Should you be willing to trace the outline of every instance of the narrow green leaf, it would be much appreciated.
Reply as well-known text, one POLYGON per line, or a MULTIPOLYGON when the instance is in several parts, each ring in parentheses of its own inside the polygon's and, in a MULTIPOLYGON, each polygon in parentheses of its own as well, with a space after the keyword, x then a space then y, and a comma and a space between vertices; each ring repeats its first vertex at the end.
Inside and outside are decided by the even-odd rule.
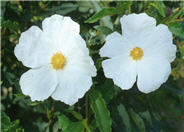
POLYGON ((152 126, 152 121, 150 112, 147 110, 148 111, 141 112, 140 115, 142 118, 146 119, 146 121, 150 123, 152 126))
POLYGON ((131 109, 129 110, 131 117, 137 126, 140 130, 142 132, 146 132, 144 122, 142 118, 136 113, 132 110, 134 109, 131 109))
MULTIPOLYGON (((111 29, 113 29, 113 26, 110 16, 106 16, 101 19, 101 24, 104 26, 106 26, 110 28, 111 29)), ((102 10, 103 5, 101 5, 101 3, 97 1, 91 1, 91 3, 93 6, 96 12, 98 12, 102 10)))
POLYGON ((123 104, 120 104, 118 107, 118 111, 120 116, 124 123, 126 127, 126 131, 129 132, 131 132, 131 126, 129 116, 123 104))
POLYGON ((173 87, 173 86, 167 84, 163 84, 162 87, 163 88, 169 90, 174 93, 178 95, 184 95, 184 91, 182 91, 173 87))
POLYGON ((160 14, 161 16, 165 17, 166 16, 165 13, 165 6, 163 2, 161 1, 156 1, 152 3, 149 4, 152 6, 156 8, 160 14))
POLYGON ((71 110, 73 111, 69 110, 66 110, 66 112, 68 112, 72 114, 76 119, 81 120, 83 119, 82 115, 80 113, 76 113, 78 112, 71 110))
POLYGON ((183 9, 181 8, 177 8, 175 12, 173 12, 170 16, 165 19, 164 19, 162 23, 165 23, 167 25, 170 23, 172 23, 176 21, 174 20, 180 17, 182 18, 184 14, 183 11, 183 9))
POLYGON ((111 15, 120 14, 120 11, 116 8, 113 7, 109 8, 104 8, 85 21, 87 23, 93 23, 97 21, 105 16, 111 15))
POLYGON ((38 105, 42 103, 41 101, 37 101, 29 103, 30 106, 34 106, 38 105))
POLYGON ((22 98, 27 97, 23 94, 14 94, 14 96, 18 98, 22 98))
POLYGON ((99 127, 100 131, 101 132, 111 132, 111 129, 112 121, 110 117, 110 113, 108 109, 107 108, 106 104, 100 93, 95 90, 91 90, 89 94, 90 96, 90 102, 91 102, 90 104, 91 108, 93 111, 94 112, 97 125, 99 127))

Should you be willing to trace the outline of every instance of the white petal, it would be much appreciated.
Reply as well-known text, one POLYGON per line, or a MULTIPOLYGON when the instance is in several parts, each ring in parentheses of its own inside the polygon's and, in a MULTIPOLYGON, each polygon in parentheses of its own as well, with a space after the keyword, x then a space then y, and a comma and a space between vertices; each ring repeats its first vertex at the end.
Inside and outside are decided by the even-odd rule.
POLYGON ((176 55, 176 47, 173 43, 172 33, 171 33, 166 25, 160 24, 152 31, 152 32, 149 36, 144 39, 145 40, 145 44, 144 48, 145 52, 145 56, 153 56, 161 58, 165 58, 170 62, 171 62, 175 59, 176 55))
MULTIPOLYGON (((60 52, 65 56, 67 56, 68 52, 70 52, 72 48, 76 46, 80 46, 82 41, 84 41, 84 44, 86 43, 85 42, 81 37, 79 34, 80 31, 79 24, 75 22, 69 17, 65 17, 58 15, 52 15, 52 16, 47 18, 43 20, 42 25, 44 33, 44 35, 47 40, 47 44, 52 46, 49 46, 53 48, 54 48, 56 52, 60 52)), ((82 50, 84 50, 85 46, 87 46, 83 44, 82 50)), ((89 52, 86 48, 85 50, 87 50, 84 52, 88 52, 89 55, 89 52)))
POLYGON ((89 55, 89 52, 87 48, 84 40, 78 35, 72 39, 70 45, 66 46, 64 51, 66 59, 66 63, 64 67, 65 68, 60 71, 58 71, 59 84, 56 90, 53 94, 52 96, 55 100, 59 100, 62 101, 67 104, 72 105, 77 102, 79 98, 83 97, 85 93, 89 90, 92 84, 92 80, 91 76, 96 76, 96 69, 94 65, 93 61, 89 55))
POLYGON ((71 67, 73 70, 75 67, 75 70, 82 72, 87 75, 92 76, 96 76, 96 66, 95 68, 94 63, 92 59, 89 55, 89 51, 87 47, 86 48, 86 44, 85 42, 80 35, 78 35, 72 39, 70 45, 65 46, 65 50, 64 48, 63 52, 66 58, 66 67, 71 67))
POLYGON ((128 52, 131 47, 131 44, 126 39, 117 32, 115 32, 107 36, 106 41, 106 42, 102 48, 100 49, 100 53, 101 57, 113 57, 118 56, 124 54, 129 54, 128 52))
POLYGON ((42 31, 37 27, 35 26, 33 26, 26 31, 22 33, 20 37, 19 42, 16 46, 14 51, 15 55, 19 61, 21 61, 25 66, 35 68, 48 64, 50 60, 48 59, 51 59, 47 56, 49 56, 49 50, 50 50, 45 43, 44 38, 42 35, 42 31))
POLYGON ((138 35, 143 33, 147 31, 151 31, 156 25, 156 20, 152 17, 148 16, 146 13, 134 14, 134 13, 129 15, 125 15, 120 19, 122 30, 122 34, 130 38, 131 38, 138 35))
POLYGON ((59 84, 56 89, 52 95, 52 98, 56 100, 59 100, 67 104, 72 105, 78 101, 78 99, 83 97, 85 93, 89 90, 92 84, 92 78, 89 76, 76 71, 71 71, 72 70, 68 71, 62 71, 58 72, 58 78, 59 84))
POLYGON ((92 57, 81 55, 79 55, 75 54, 75 55, 67 57, 67 61, 68 60, 66 64, 66 67, 74 69, 79 72, 93 77, 96 76, 97 72, 96 74, 96 68, 92 59, 90 58, 92 57))
MULTIPOLYGON (((80 31, 79 24, 75 22, 69 17, 64 17, 60 15, 51 15, 53 16, 44 19, 42 23, 42 27, 44 32, 48 32, 49 34, 55 38, 60 38, 62 40, 68 40, 75 36, 76 35, 78 35, 80 31)), ((60 42, 64 42, 66 41, 62 41, 60 42)))
POLYGON ((110 59, 108 59, 102 62, 102 66, 106 77, 111 78, 113 79, 114 83, 122 89, 130 89, 132 87, 136 80, 136 61, 132 61, 132 59, 128 56, 120 56, 110 59))
POLYGON ((157 89, 161 86, 162 83, 166 82, 167 78, 168 80, 169 75, 171 72, 171 67, 169 62, 168 61, 168 60, 160 58, 149 58, 144 57, 141 61, 138 61, 137 66, 137 71, 138 77, 137 84, 138 88, 141 92, 148 93, 153 91, 157 89))
POLYGON ((22 91, 25 95, 29 95, 30 96, 32 101, 39 100, 37 101, 42 101, 48 98, 53 92, 56 88, 57 84, 57 80, 56 73, 52 70, 51 66, 44 66, 44 67, 37 69, 32 69, 26 72, 21 76, 20 80, 20 84, 22 91))

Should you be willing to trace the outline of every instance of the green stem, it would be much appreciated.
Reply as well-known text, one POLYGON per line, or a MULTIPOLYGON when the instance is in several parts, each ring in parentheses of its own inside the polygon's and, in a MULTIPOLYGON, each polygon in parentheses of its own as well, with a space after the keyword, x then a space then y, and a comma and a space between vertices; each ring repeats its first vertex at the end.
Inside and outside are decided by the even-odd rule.
POLYGON ((88 93, 86 93, 85 100, 85 116, 86 116, 82 123, 84 124, 82 125, 86 128, 87 132, 91 132, 88 126, 88 93))
POLYGON ((128 8, 129 10, 129 14, 131 14, 131 4, 128 8))
POLYGON ((86 128, 87 132, 91 132, 90 128, 89 128, 87 123, 87 119, 84 119, 82 122, 83 126, 86 128))
POLYGON ((88 93, 86 93, 85 100, 85 105, 86 103, 85 108, 85 115, 88 122, 88 93))

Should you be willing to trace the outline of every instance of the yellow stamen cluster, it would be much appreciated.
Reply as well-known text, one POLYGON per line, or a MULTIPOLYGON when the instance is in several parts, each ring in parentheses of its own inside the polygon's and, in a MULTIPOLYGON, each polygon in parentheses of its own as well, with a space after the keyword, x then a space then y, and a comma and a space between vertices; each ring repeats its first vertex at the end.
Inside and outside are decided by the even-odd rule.
POLYGON ((135 59, 136 61, 141 59, 143 55, 143 50, 141 48, 137 47, 133 48, 130 52, 130 55, 134 61, 135 59))
POLYGON ((59 52, 55 54, 54 54, 52 58, 51 59, 51 63, 54 69, 58 70, 63 68, 66 61, 65 57, 59 52))

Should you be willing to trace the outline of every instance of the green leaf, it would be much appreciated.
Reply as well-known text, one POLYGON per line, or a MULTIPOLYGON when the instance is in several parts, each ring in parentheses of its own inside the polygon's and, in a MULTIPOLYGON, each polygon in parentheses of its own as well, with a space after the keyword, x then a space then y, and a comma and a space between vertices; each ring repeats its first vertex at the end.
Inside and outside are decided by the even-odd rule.
POLYGON ((19 24, 16 22, 11 22, 13 21, 1 19, 2 25, 0 26, 10 29, 12 31, 18 31, 19 29, 19 24))
MULTIPOLYGON (((110 28, 111 29, 113 29, 113 26, 110 16, 106 16, 101 19, 101 24, 104 26, 106 26, 110 28)), ((96 1, 91 1, 91 2, 93 6, 95 11, 97 12, 101 11, 103 6, 100 2, 96 1)))
POLYGON ((162 88, 169 90, 175 94, 180 95, 184 95, 184 91, 182 91, 173 87, 173 86, 168 84, 164 84, 163 83, 162 88))
POLYGON ((137 126, 140 130, 142 132, 146 132, 144 122, 142 118, 136 113, 132 110, 134 109, 131 109, 129 110, 131 117, 137 126))
POLYGON ((44 102, 38 101, 36 101, 34 102, 29 103, 30 106, 35 106, 40 104, 44 102))
POLYGON ((24 132, 24 128, 23 130, 19 125, 19 120, 14 120, 16 121, 11 122, 9 117, 3 112, 1 114, 1 124, 2 122, 1 127, 2 132, 24 132))
POLYGON ((117 8, 122 11, 122 15, 123 13, 123 11, 129 8, 129 6, 130 8, 133 3, 133 1, 118 1, 117 4, 117 8))
POLYGON ((172 33, 178 37, 184 39, 184 30, 183 26, 178 23, 173 23, 169 25, 169 28, 172 33))
POLYGON ((123 104, 121 104, 118 106, 118 110, 119 114, 123 121, 126 127, 126 131, 129 132, 131 132, 131 128, 130 119, 128 114, 123 104))
POLYGON ((180 17, 182 18, 184 14, 183 11, 183 9, 181 8, 177 8, 175 12, 170 15, 170 16, 165 19, 164 19, 162 23, 165 23, 167 25, 170 23, 172 23, 176 21, 174 20, 180 17))
POLYGON ((61 125, 61 127, 63 131, 67 129, 67 126, 68 128, 70 124, 70 120, 64 115, 62 115, 58 117, 58 119, 61 125))
POLYGON ((109 8, 104 8, 85 21, 87 23, 92 23, 97 22, 97 21, 105 16, 112 15, 120 14, 121 13, 117 8, 111 7, 109 8))
POLYGON ((99 31, 101 32, 99 33, 102 33, 106 36, 113 32, 111 29, 105 26, 95 26, 94 28, 99 31))
POLYGON ((106 79, 104 83, 104 84, 101 85, 98 90, 101 92, 103 97, 107 104, 111 101, 109 100, 111 100, 120 92, 120 88, 114 85, 113 81, 111 80, 113 79, 106 79))
POLYGON ((84 119, 83 118, 81 114, 76 112, 77 111, 70 110, 66 110, 66 112, 68 112, 72 114, 76 119, 80 120, 84 119))
POLYGON ((149 4, 152 6, 156 8, 161 16, 165 17, 166 16, 165 13, 165 8, 166 8, 163 2, 161 1, 156 1, 152 3, 149 4))
POLYGON ((94 112, 97 125, 99 127, 100 131, 101 132, 111 132, 111 129, 112 121, 110 117, 110 113, 108 109, 107 108, 106 104, 100 93, 95 90, 91 90, 89 94, 90 100, 90 106, 93 111, 94 112))
POLYGON ((60 125, 61 125, 62 131, 63 132, 82 132, 83 128, 82 123, 82 121, 74 122, 70 121, 69 118, 68 118, 64 115, 62 115, 58 117, 60 125))
POLYGON ((81 121, 79 122, 72 122, 69 127, 65 130, 62 132, 82 132, 83 130, 82 122, 81 121))
POLYGON ((150 112, 148 110, 144 112, 140 112, 140 116, 146 120, 148 122, 150 122, 148 123, 152 125, 152 121, 150 112))

